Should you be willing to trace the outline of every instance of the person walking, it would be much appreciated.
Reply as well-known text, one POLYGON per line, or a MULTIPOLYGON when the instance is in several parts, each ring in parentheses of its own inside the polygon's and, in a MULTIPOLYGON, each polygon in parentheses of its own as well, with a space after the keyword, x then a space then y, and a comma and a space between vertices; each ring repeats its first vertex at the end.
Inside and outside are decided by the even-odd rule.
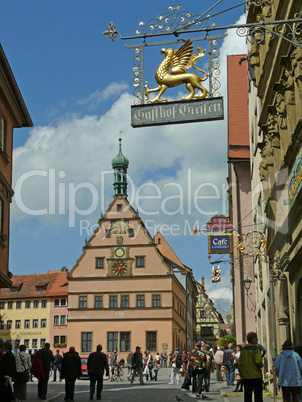
POLYGON ((166 352, 164 352, 163 357, 163 367, 166 368, 167 368, 167 363, 168 357, 166 352))
POLYGON ((209 392, 210 388, 210 381, 211 373, 215 372, 214 371, 214 361, 213 354, 210 349, 210 347, 208 344, 204 344, 206 345, 202 347, 202 351, 206 354, 207 362, 207 367, 205 368, 204 383, 204 388, 205 392, 209 392))
POLYGON ((50 349, 50 344, 46 342, 43 348, 38 350, 36 354, 40 360, 42 368, 44 373, 44 377, 40 377, 38 381, 38 397, 43 400, 46 400, 49 377, 49 373, 51 365, 51 364, 54 360, 53 352, 50 349))
POLYGON ((237 346, 236 344, 236 352, 233 353, 234 361, 235 372, 236 378, 237 381, 235 390, 232 392, 241 392, 243 391, 242 386, 243 388, 243 383, 239 373, 238 366, 238 362, 240 355, 242 346, 238 344, 237 346))
MULTIPOLYGON (((28 351, 28 353, 30 357, 31 362, 31 366, 32 366, 32 362, 34 354, 33 353, 31 349, 28 351)), ((30 382, 33 382, 33 375, 30 371, 30 382)))
POLYGON ((90 400, 93 400, 93 396, 95 392, 95 385, 97 382, 97 393, 96 391, 97 400, 101 400, 101 394, 103 387, 103 382, 104 370, 106 370, 106 376, 109 376, 109 368, 107 359, 106 355, 102 351, 102 345, 98 344, 95 352, 91 352, 88 358, 87 365, 88 374, 90 378, 90 400))
POLYGON ((300 392, 302 385, 302 360, 298 353, 293 350, 293 346, 290 340, 286 340, 282 346, 282 351, 277 357, 275 363, 275 367, 276 373, 278 377, 278 386, 281 386, 282 390, 283 397, 283 401, 290 402, 292 397, 293 402, 300 402, 300 392))
POLYGON ((57 370, 59 373, 59 379, 60 383, 62 381, 61 376, 62 358, 62 357, 59 350, 56 350, 56 355, 54 356, 54 360, 53 365, 54 371, 53 382, 56 382, 56 378, 57 370))
POLYGON ((234 365, 234 356, 233 358, 234 347, 232 343, 229 343, 228 347, 224 352, 223 361, 223 365, 226 367, 226 371, 227 385, 230 386, 234 385, 235 368, 234 365))
POLYGON ((110 359, 110 371, 111 381, 114 381, 114 372, 117 362, 117 352, 115 349, 114 352, 111 354, 110 359))
POLYGON ((132 365, 132 358, 133 352, 129 352, 128 356, 127 357, 127 361, 128 375, 128 379, 130 380, 132 365))
POLYGON ((176 384, 179 385, 179 379, 180 369, 182 366, 182 356, 180 352, 179 348, 176 348, 174 353, 170 356, 170 362, 172 365, 171 375, 170 382, 169 384, 172 385, 174 384, 174 377, 176 377, 176 384))
POLYGON ((147 358, 147 370, 146 379, 148 382, 149 375, 150 377, 150 381, 153 380, 152 372, 153 366, 153 357, 148 349, 146 356, 147 358))
POLYGON ((218 347, 218 348, 214 356, 214 360, 216 369, 216 380, 219 381, 223 381, 221 372, 221 368, 223 364, 224 347, 222 346, 223 347, 218 347))
POLYGON ((26 399, 26 385, 29 380, 29 370, 31 367, 31 360, 30 355, 26 353, 26 345, 20 345, 19 352, 15 354, 16 368, 16 375, 14 385, 14 393, 15 399, 19 402, 26 399))
POLYGON ((9 341, 5 341, 2 346, 4 354, 0 361, 0 388, 1 402, 9 402, 15 399, 13 395, 12 387, 11 385, 11 381, 14 381, 16 376, 16 364, 14 356, 12 352, 12 345, 9 341))
POLYGON ((60 371, 61 379, 65 379, 65 396, 64 401, 73 401, 74 397, 75 381, 80 378, 82 370, 81 369, 81 360, 79 354, 75 351, 75 347, 71 346, 69 349, 69 352, 67 352, 63 355, 61 369, 60 371))
POLYGON ((196 397, 202 397, 202 399, 206 399, 207 398, 202 391, 203 391, 203 387, 204 373, 207 366, 207 359, 205 354, 201 349, 201 342, 197 342, 196 347, 192 352, 190 357, 191 361, 192 385, 192 392, 195 393, 196 397))
POLYGON ((154 378, 153 376, 154 381, 157 381, 158 372, 160 368, 160 362, 155 362, 154 365, 154 369, 153 367, 154 371, 154 378))
POLYGON ((132 356, 132 367, 133 369, 131 379, 131 384, 133 384, 133 382, 135 375, 139 375, 141 385, 144 385, 143 375, 143 357, 140 350, 142 349, 138 346, 137 346, 135 351, 132 356))
POLYGON ((252 394, 254 390, 255 402, 263 402, 262 389, 262 374, 261 369, 263 366, 261 352, 260 348, 257 345, 257 335, 254 331, 247 334, 247 339, 248 343, 242 348, 238 362, 238 367, 239 373, 243 381, 244 389, 244 402, 252 402, 252 394))

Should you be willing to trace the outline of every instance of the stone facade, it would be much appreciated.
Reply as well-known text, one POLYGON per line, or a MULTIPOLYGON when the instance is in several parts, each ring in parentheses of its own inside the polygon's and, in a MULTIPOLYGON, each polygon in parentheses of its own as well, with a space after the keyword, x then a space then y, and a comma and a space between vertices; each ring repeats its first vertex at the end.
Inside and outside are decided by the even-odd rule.
MULTIPOLYGON (((301 268, 302 254, 302 225, 301 221, 302 201, 301 181, 302 173, 302 122, 301 118, 302 92, 302 43, 299 35, 295 36, 297 24, 290 23, 285 32, 281 31, 281 37, 266 32, 261 41, 254 37, 249 44, 249 61, 254 73, 254 80, 250 81, 249 104, 252 185, 254 217, 254 229, 263 233, 267 242, 267 251, 257 258, 255 266, 256 301, 256 317, 259 342, 268 350, 263 363, 270 391, 274 390, 272 376, 269 371, 285 340, 290 339, 296 346, 302 344, 302 272, 301 268), (255 63, 255 49, 258 56, 257 63, 255 63), (288 42, 285 38, 294 42, 288 42)), ((247 9, 247 22, 285 20, 294 19, 302 10, 301 3, 293 0, 285 1, 276 0, 269 4, 258 6, 252 3, 247 9)))

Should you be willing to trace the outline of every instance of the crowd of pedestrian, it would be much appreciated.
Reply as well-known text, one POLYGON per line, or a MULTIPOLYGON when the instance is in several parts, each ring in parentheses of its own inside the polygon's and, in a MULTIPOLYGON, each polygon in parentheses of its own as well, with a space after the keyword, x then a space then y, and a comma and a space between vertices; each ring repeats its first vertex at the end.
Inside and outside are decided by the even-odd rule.
MULTIPOLYGON (((194 349, 181 352, 178 347, 168 355, 164 352, 153 357, 149 350, 142 353, 141 348, 137 346, 134 353, 130 352, 126 361, 118 358, 118 354, 116 350, 109 356, 102 352, 102 345, 97 345, 95 352, 90 353, 87 362, 87 369, 90 381, 90 400, 93 400, 95 393, 97 401, 101 399, 104 374, 113 381, 116 373, 116 369, 127 365, 130 384, 137 378, 142 386, 149 381, 157 381, 159 370, 170 365, 171 369, 170 385, 175 384, 203 399, 208 397, 204 394, 210 391, 210 382, 211 374, 216 368, 216 381, 223 381, 225 375, 227 387, 236 385, 234 392, 244 391, 244 402, 251 402, 253 393, 255 402, 263 402, 262 360, 266 352, 263 346, 258 344, 257 334, 251 331, 247 336, 247 344, 235 346, 231 343, 224 347, 219 347, 214 355, 212 348, 203 341, 197 343, 194 349), (185 379, 180 385, 180 375, 185 379)), ((26 353, 26 345, 20 345, 19 350, 13 353, 11 343, 7 341, 2 344, 3 351, 0 355, 0 389, 1 401, 6 402, 16 400, 20 402, 26 400, 26 385, 34 374, 38 381, 38 397, 43 400, 47 400, 47 392, 50 371, 53 367, 53 381, 57 381, 57 371, 59 375, 59 381, 65 380, 65 401, 73 402, 74 398, 75 382, 81 377, 82 371, 81 358, 72 345, 62 357, 59 350, 53 356, 49 343, 45 343, 44 347, 34 353, 26 353)), ((278 386, 281 387, 284 401, 302 402, 302 347, 298 346, 294 350, 292 342, 288 340, 282 345, 282 350, 275 362, 275 370, 278 377, 278 386)))

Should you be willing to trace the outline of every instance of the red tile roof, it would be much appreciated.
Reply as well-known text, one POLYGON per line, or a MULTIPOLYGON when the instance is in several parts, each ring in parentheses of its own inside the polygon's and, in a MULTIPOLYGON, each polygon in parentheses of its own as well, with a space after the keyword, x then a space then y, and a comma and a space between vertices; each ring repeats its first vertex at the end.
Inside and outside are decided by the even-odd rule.
POLYGON ((161 233, 158 232, 155 236, 155 242, 160 253, 166 258, 180 267, 186 270, 187 271, 191 270, 185 266, 179 259, 170 246, 161 234, 161 233), (160 243, 159 241, 160 238, 160 243))
POLYGON ((16 275, 11 278, 12 282, 12 288, 4 288, 0 290, 0 299, 14 299, 35 298, 61 296, 67 296, 68 292, 68 281, 66 277, 67 272, 57 271, 50 271, 47 273, 40 274, 22 275, 16 275), (43 286, 46 288, 38 292, 37 287, 42 287, 43 286), (15 289, 17 287, 17 291, 11 291, 15 289))
POLYGON ((227 57, 228 98, 228 159, 250 159, 249 142, 249 126, 248 103, 248 69, 247 60, 243 60, 240 65, 239 62, 247 56, 243 54, 241 55, 231 55, 227 57))

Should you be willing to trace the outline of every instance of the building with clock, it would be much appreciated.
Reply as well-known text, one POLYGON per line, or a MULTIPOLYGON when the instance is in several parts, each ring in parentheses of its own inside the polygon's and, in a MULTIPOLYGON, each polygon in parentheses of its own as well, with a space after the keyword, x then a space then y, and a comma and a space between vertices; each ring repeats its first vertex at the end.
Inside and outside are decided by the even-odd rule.
MULTIPOLYGON (((92 236, 86 243, 81 255, 69 274, 68 321, 69 344, 74 345, 81 355, 85 356, 96 349, 97 344, 101 344, 107 353, 117 350, 120 357, 125 357, 138 345, 144 350, 155 352, 170 351, 177 347, 183 350, 187 345, 188 316, 192 322, 195 312, 187 310, 187 286, 180 281, 175 273, 176 267, 178 273, 184 273, 183 278, 193 278, 190 270, 181 263, 160 234, 152 238, 137 212, 129 203, 127 197, 127 170, 129 161, 122 153, 120 142, 118 156, 111 161, 114 172, 114 199, 99 221, 99 225, 92 236)), ((191 338, 195 337, 193 331, 194 326, 191 321, 191 338)), ((194 303, 190 301, 190 309, 194 309, 194 303)))

